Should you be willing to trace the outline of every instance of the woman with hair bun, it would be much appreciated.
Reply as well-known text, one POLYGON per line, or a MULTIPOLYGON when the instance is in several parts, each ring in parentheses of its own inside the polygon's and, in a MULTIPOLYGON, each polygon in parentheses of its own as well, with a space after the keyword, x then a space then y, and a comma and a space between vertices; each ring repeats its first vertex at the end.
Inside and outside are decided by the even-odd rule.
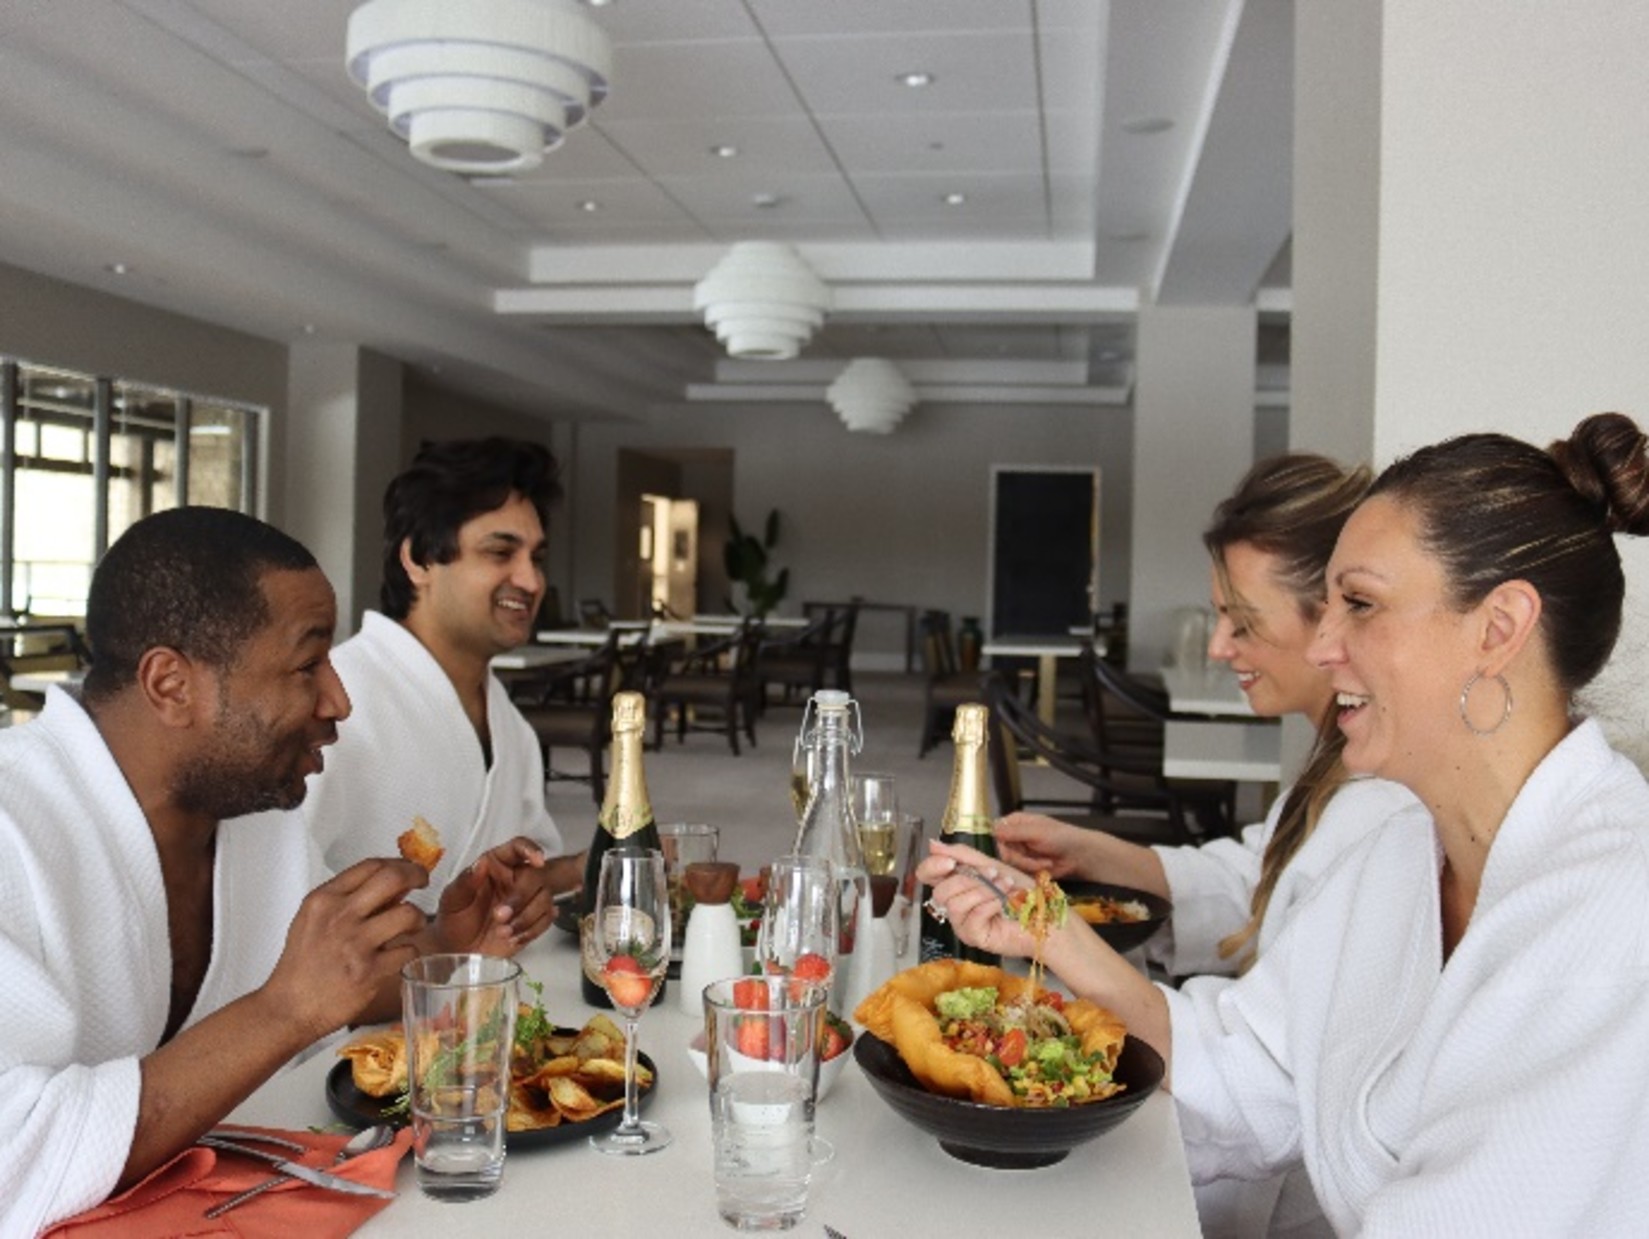
MULTIPOLYGON (((1649 534, 1649 468, 1643 431, 1621 414, 1597 414, 1546 452, 1500 434, 1469 435, 1418 451, 1386 469, 1342 532, 1328 570, 1329 604, 1311 653, 1333 676, 1346 768, 1405 783, 1421 805, 1390 820, 1332 867, 1249 972, 1210 1001, 1150 984, 1075 919, 1049 937, 1043 959, 1075 992, 1115 1009, 1134 1033, 1164 1051, 1195 1178, 1264 1176, 1302 1163, 1335 1230, 1366 1235, 1639 1235, 1649 1205, 1649 786, 1634 764, 1610 748, 1597 724, 1574 714, 1574 696, 1604 667, 1620 628, 1625 582, 1612 534, 1649 534)), ((976 883, 950 873, 962 850, 946 849, 923 868, 962 939, 1002 953, 1029 954, 1032 942, 976 883)))

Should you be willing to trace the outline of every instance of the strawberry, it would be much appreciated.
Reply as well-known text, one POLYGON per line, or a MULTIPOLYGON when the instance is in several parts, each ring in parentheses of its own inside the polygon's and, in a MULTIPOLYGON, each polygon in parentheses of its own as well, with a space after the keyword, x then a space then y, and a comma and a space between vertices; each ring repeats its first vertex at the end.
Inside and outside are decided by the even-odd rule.
POLYGON ((609 958, 602 974, 602 981, 615 1007, 635 1009, 645 1006, 650 999, 654 986, 654 978, 646 974, 635 956, 620 953, 609 958))
POLYGON ((832 1013, 827 1012, 820 1039, 820 1061, 829 1061, 848 1050, 852 1037, 851 1027, 840 1017, 832 1013))
POLYGON ((793 1000, 800 1001, 810 987, 822 984, 828 985, 832 975, 832 966, 829 960, 817 953, 806 952, 798 956, 791 970, 790 993, 793 1000))
POLYGON ((735 1006, 743 1010, 764 1011, 769 1009, 769 992, 767 982, 759 978, 751 978, 733 982, 733 999, 735 1006))
POLYGON ((763 1018, 741 1020, 736 1029, 736 1045, 739 1053, 754 1059, 767 1059, 769 1052, 769 1033, 768 1020, 763 1018))

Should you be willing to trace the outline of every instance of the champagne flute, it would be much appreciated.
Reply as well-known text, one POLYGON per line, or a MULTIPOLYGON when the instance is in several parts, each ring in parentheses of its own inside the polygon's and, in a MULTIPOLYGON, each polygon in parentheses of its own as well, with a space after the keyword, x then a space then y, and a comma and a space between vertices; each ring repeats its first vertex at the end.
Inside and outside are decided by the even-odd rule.
MULTIPOLYGON (((828 996, 833 981, 839 942, 840 897, 834 867, 827 858, 812 856, 790 855, 778 858, 769 866, 762 921, 754 957, 763 974, 784 975, 802 983, 823 988, 828 996), (797 965, 807 956, 824 960, 823 970, 811 961, 797 965)), ((836 1150, 831 1142, 815 1132, 810 1141, 810 1158, 816 1166, 832 1161, 836 1150)))
POLYGON ((897 862, 896 847, 899 816, 895 780, 892 775, 866 772, 853 774, 850 793, 867 873, 873 877, 893 874, 897 862))
POLYGON ((616 1129, 590 1138, 591 1146, 604 1153, 637 1155, 655 1152, 671 1143, 671 1133, 661 1125, 638 1119, 637 1059, 637 1024, 641 1011, 651 1003, 670 961, 671 917, 664 857, 658 849, 621 847, 609 850, 603 857, 595 896, 589 952, 614 1008, 623 1017, 625 1030, 625 1097, 622 1122, 616 1129))
POLYGON ((801 979, 829 988, 834 973, 839 939, 839 897, 832 863, 823 857, 791 855, 778 858, 769 868, 762 920, 756 950, 756 961, 765 974, 792 975, 804 956, 813 956, 823 961, 822 975, 818 964, 804 964, 801 979))

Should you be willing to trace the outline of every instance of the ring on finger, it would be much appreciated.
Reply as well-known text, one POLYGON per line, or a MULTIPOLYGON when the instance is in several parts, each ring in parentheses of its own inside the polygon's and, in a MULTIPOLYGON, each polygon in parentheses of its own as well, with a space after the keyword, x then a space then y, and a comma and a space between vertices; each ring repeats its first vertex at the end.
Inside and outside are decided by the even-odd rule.
POLYGON ((924 903, 925 910, 941 925, 946 924, 948 920, 948 915, 944 906, 937 903, 931 898, 924 903))

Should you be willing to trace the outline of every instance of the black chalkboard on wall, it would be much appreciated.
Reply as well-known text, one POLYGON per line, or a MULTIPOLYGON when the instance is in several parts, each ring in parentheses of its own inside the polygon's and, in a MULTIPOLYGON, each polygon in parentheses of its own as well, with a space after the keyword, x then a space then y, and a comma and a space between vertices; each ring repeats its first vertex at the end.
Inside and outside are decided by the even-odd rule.
POLYGON ((991 635, 1065 635, 1072 626, 1090 626, 1098 593, 1098 470, 999 466, 992 470, 991 635))

